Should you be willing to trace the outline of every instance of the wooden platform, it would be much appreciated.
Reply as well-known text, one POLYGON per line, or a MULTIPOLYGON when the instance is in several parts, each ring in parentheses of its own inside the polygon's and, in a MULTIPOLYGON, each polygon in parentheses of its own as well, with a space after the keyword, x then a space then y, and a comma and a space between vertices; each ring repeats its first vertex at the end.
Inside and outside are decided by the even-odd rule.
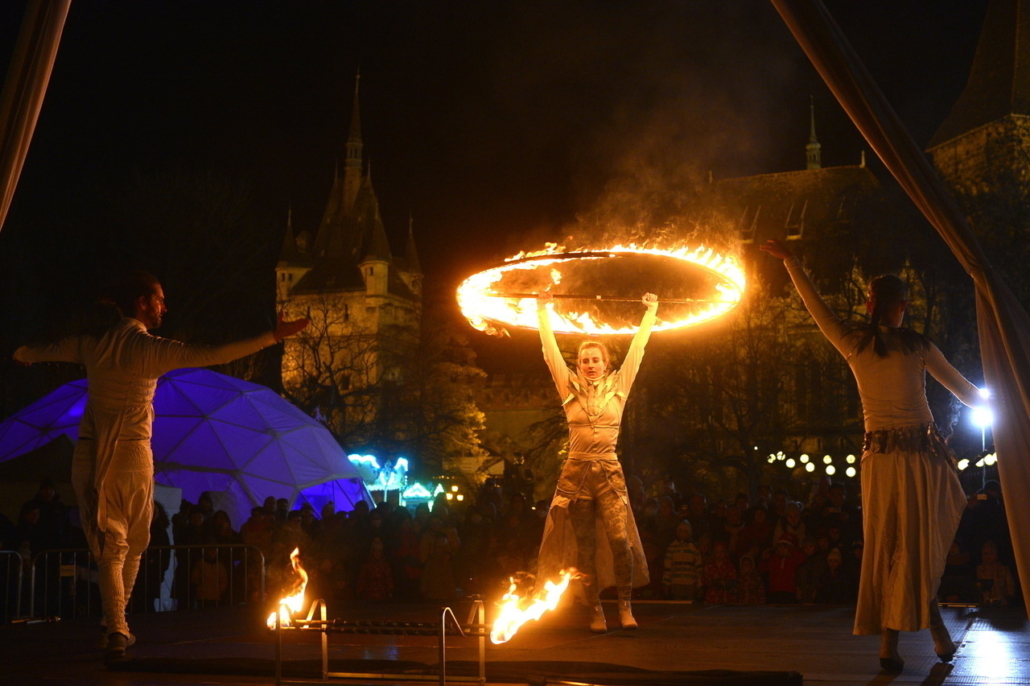
MULTIPOLYGON (((901 675, 881 674, 877 658, 878 638, 851 636, 852 608, 813 606, 722 607, 663 602, 634 604, 640 628, 634 631, 613 630, 601 636, 588 632, 586 613, 572 609, 546 615, 542 621, 528 624, 507 644, 488 647, 487 664, 504 665, 505 683, 526 683, 542 670, 571 677, 606 669, 653 685, 644 672, 687 672, 704 671, 801 673, 805 685, 868 686, 872 684, 1030 685, 1030 626, 1021 611, 1001 609, 945 608, 943 613, 959 649, 952 665, 937 662, 928 631, 902 635, 900 650, 907 664, 901 675)), ((263 627, 263 618, 243 607, 200 611, 144 615, 131 619, 139 643, 129 651, 130 661, 115 672, 105 667, 94 644, 99 633, 95 619, 0 627, 0 684, 272 684, 273 637, 263 627)), ((331 636, 330 659, 381 666, 395 660, 410 666, 437 664, 435 638, 343 634, 331 636)), ((347 617, 421 622, 437 614, 437 606, 384 605, 353 610, 347 617)), ((285 658, 290 662, 316 661, 319 653, 317 634, 295 634, 286 640, 285 658)), ((476 662, 475 640, 455 638, 448 641, 448 663, 455 668, 476 662)), ((611 625, 618 625, 614 603, 605 605, 611 625)), ((454 604, 460 618, 468 606, 454 604)))

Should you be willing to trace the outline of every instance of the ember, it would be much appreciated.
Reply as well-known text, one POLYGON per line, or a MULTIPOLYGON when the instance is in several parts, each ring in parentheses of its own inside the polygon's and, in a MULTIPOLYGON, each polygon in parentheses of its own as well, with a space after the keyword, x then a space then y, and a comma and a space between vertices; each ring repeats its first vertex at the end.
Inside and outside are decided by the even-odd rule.
MULTIPOLYGON (((299 548, 295 548, 290 557, 292 566, 297 578, 294 586, 295 590, 293 594, 286 596, 278 602, 278 609, 280 625, 284 627, 291 626, 294 615, 302 612, 305 608, 304 595, 308 579, 308 575, 299 562, 299 548)), ((267 625, 269 629, 274 629, 276 624, 276 612, 272 612, 267 619, 267 625)))
MULTIPOLYGON (((735 260, 706 247, 665 249, 640 247, 635 244, 567 251, 563 246, 548 244, 544 250, 530 253, 520 253, 506 260, 506 264, 471 275, 459 287, 457 297, 463 313, 475 328, 490 333, 503 333, 496 325, 507 325, 532 329, 537 328, 534 293, 513 292, 501 280, 534 272, 538 282, 540 269, 549 268, 547 288, 562 281, 563 271, 573 263, 643 256, 673 260, 679 268, 688 267, 702 272, 717 280, 712 294, 703 299, 686 299, 666 301, 682 304, 690 303, 695 306, 686 311, 679 310, 676 316, 661 319, 654 327, 655 331, 678 329, 709 321, 731 311, 742 299, 746 281, 743 270, 735 260)), ((604 321, 598 321, 589 312, 555 311, 553 328, 556 333, 599 334, 632 334, 636 329, 632 326, 616 326, 604 321)), ((572 295, 555 293, 556 298, 604 301, 632 299, 602 295, 572 295)))
POLYGON ((490 636, 494 644, 504 643, 511 639, 523 624, 531 620, 539 620, 545 611, 554 610, 572 579, 579 576, 574 569, 561 572, 561 580, 556 584, 549 580, 545 583, 543 592, 539 594, 524 607, 525 600, 517 594, 518 583, 513 579, 508 591, 500 601, 501 612, 494 623, 490 636))

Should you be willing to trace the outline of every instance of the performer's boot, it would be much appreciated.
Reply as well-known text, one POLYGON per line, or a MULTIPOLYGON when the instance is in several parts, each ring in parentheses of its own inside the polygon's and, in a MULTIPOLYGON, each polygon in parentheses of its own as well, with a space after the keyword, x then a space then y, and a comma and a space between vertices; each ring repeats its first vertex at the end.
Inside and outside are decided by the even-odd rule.
POLYGON ((632 613, 630 600, 619 600, 618 605, 621 627, 624 629, 637 629, 638 625, 632 613))
POLYGON ((947 626, 944 624, 937 601, 933 600, 930 604, 929 612, 930 616, 930 627, 931 635, 934 641, 935 653, 942 662, 950 662, 953 658, 957 648, 951 637, 947 626))
POLYGON ((881 633, 881 644, 879 656, 882 670, 894 673, 900 673, 903 669, 904 661, 898 652, 898 645, 899 631, 891 629, 883 629, 881 633))
POLYGON ((590 624, 590 630, 595 633, 606 633, 607 627, 603 607, 599 599, 597 600, 594 607, 592 618, 590 624))

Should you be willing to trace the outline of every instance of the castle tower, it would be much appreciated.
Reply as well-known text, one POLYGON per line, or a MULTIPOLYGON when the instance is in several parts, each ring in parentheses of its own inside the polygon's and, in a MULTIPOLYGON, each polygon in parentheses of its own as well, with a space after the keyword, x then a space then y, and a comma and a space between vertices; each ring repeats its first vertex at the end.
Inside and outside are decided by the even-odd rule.
POLYGON ((988 8, 968 81, 964 91, 931 141, 927 150, 936 166, 946 180, 970 193, 990 192, 991 172, 1003 169, 1014 171, 1022 182, 1030 181, 1030 0, 992 0, 988 8))

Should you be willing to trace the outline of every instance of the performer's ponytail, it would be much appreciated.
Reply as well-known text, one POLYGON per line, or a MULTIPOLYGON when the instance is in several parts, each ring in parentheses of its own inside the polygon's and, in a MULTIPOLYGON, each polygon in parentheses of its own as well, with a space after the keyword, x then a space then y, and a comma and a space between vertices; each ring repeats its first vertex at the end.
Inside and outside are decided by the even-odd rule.
MULTIPOLYGON (((876 277, 869 283, 869 299, 873 306, 869 323, 864 327, 865 331, 856 349, 858 353, 863 352, 871 342, 877 357, 886 357, 889 351, 887 340, 880 328, 884 323, 884 318, 889 311, 907 300, 907 284, 897 276, 888 274, 876 277)), ((925 348, 929 342, 917 332, 906 329, 898 329, 896 339, 903 352, 910 353, 921 347, 925 348)))

